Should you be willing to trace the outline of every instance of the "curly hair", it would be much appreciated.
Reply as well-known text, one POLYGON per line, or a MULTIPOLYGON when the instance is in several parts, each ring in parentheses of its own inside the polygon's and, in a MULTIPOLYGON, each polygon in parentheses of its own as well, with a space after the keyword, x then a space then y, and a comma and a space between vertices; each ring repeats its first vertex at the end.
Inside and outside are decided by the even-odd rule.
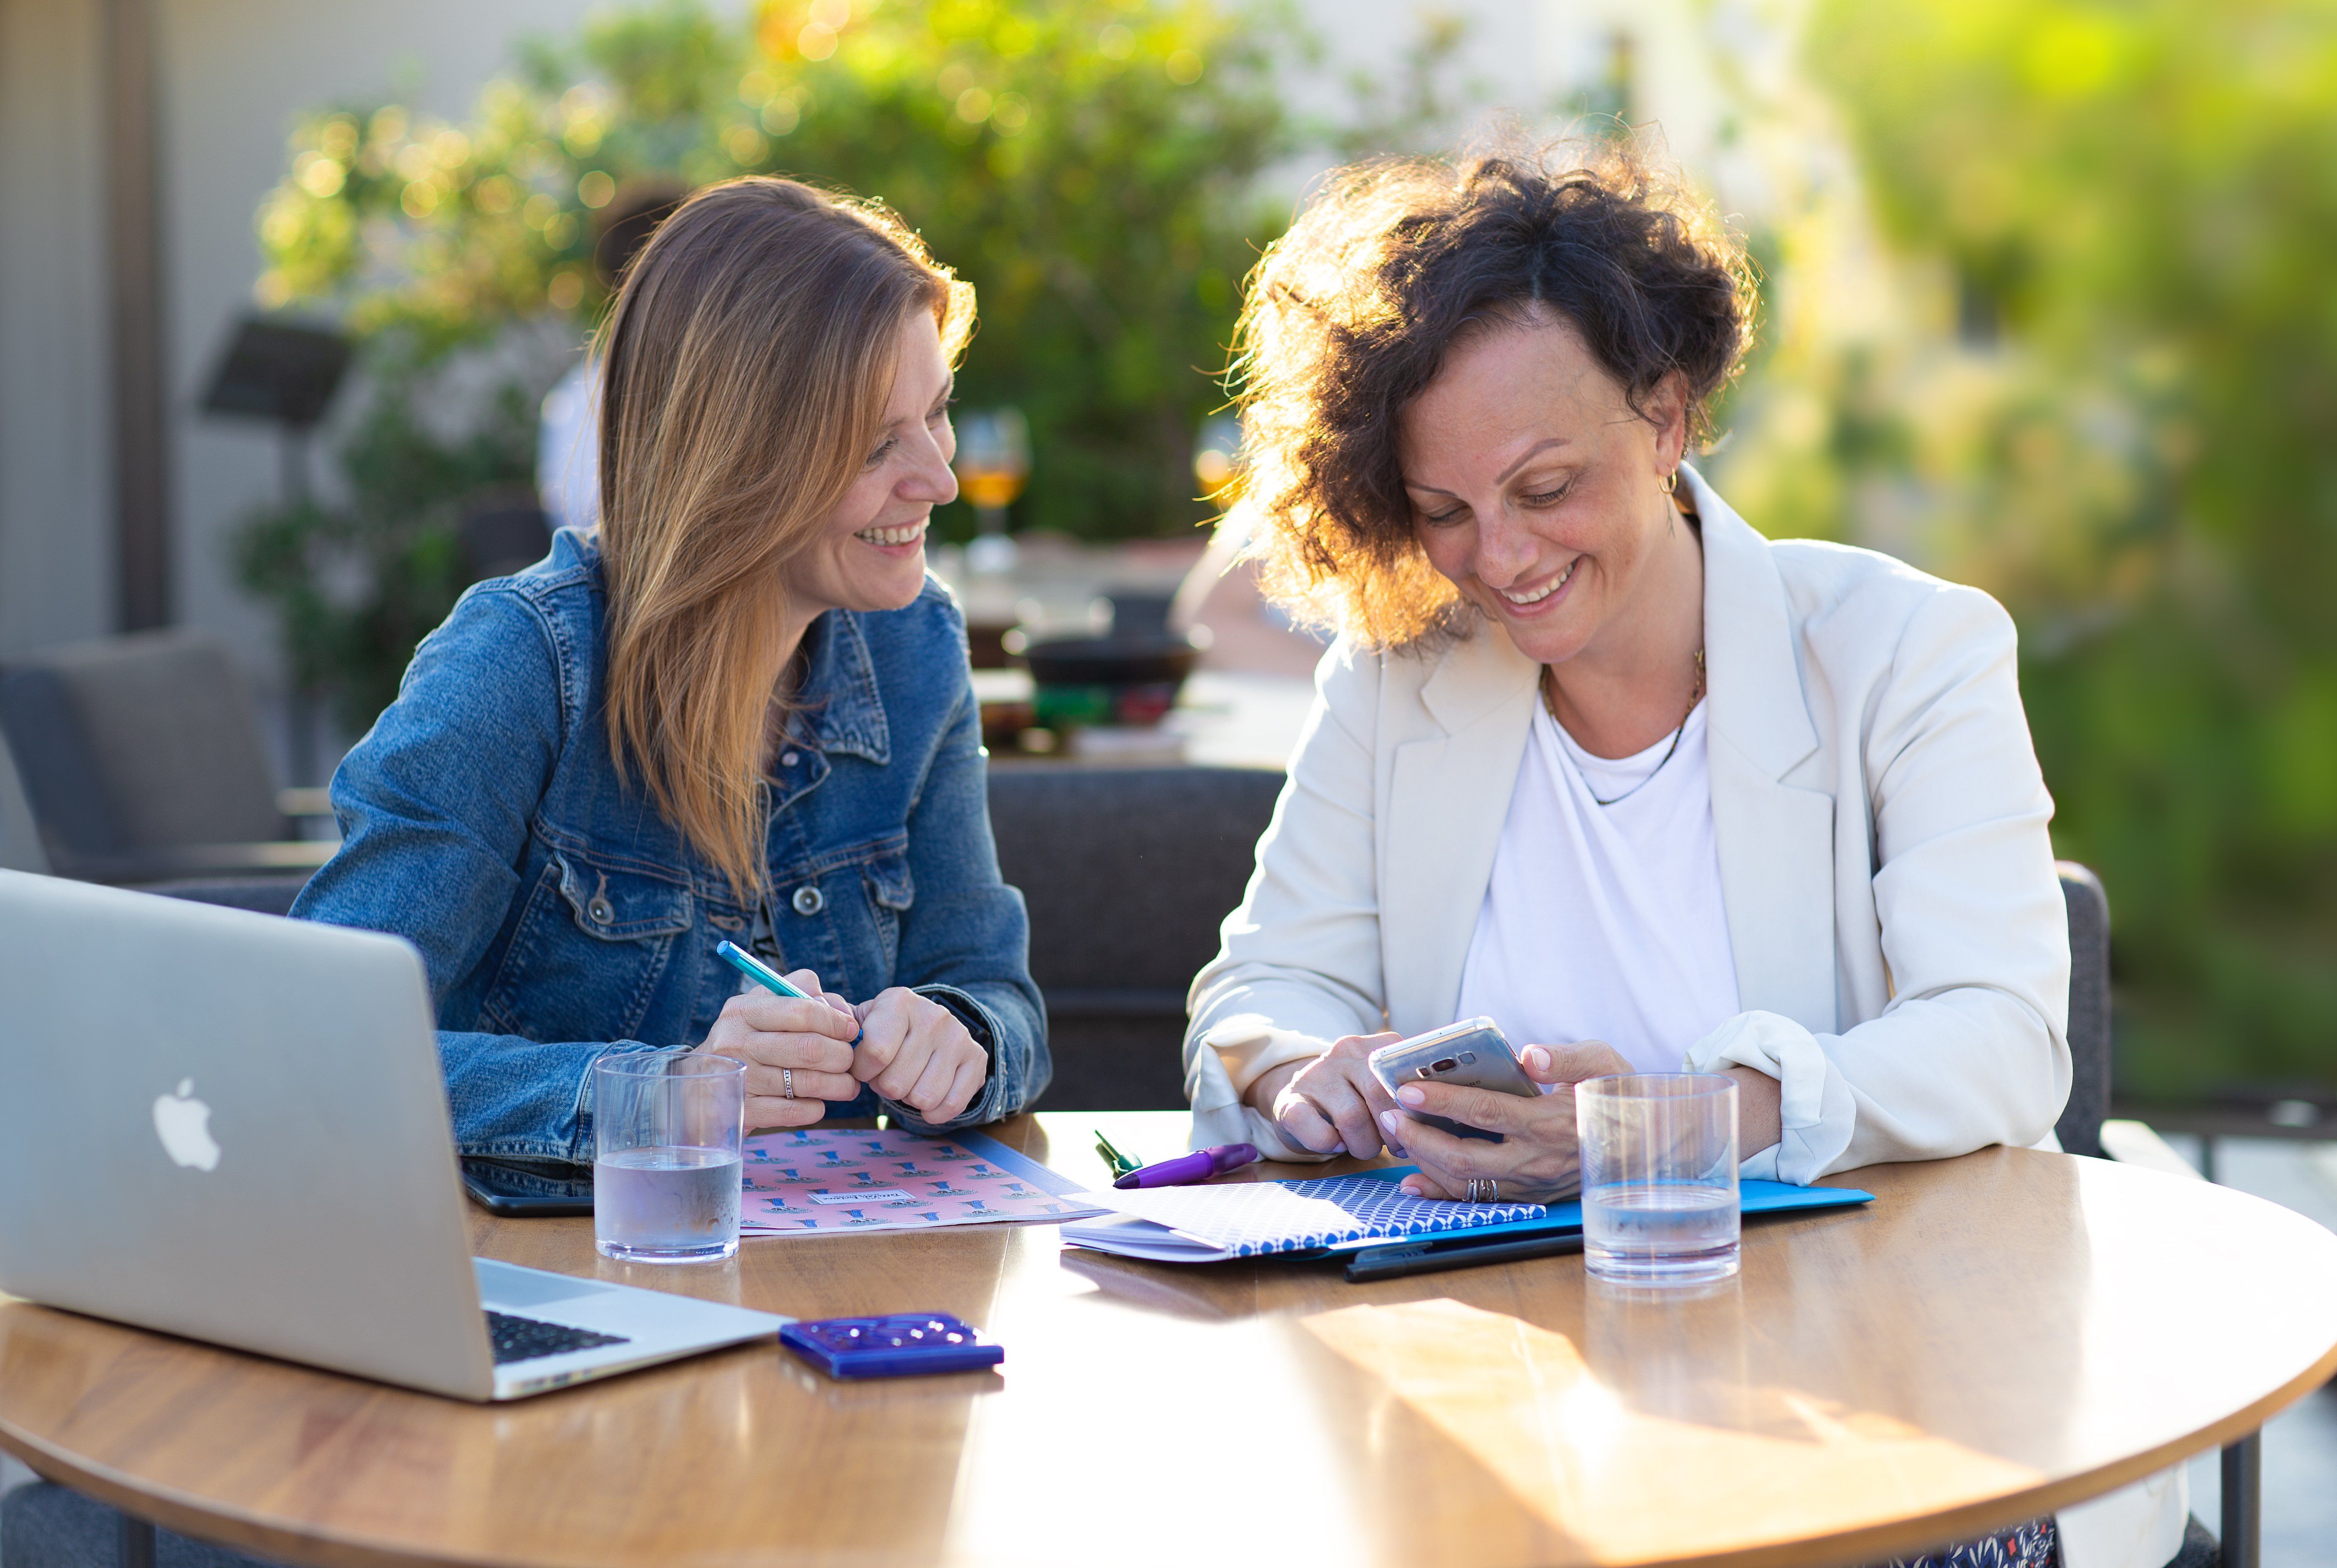
POLYGON ((1710 401, 1736 372, 1751 332, 1755 279, 1741 245, 1678 175, 1632 146, 1560 142, 1540 148, 1507 146, 1462 161, 1414 158, 1374 161, 1339 171, 1252 272, 1229 372, 1246 431, 1241 504, 1254 519, 1247 554, 1260 562, 1262 591, 1303 618, 1335 626, 1369 647, 1390 648, 1464 632, 1473 612, 1419 550, 1397 456, 1399 421, 1466 334, 1546 308, 1573 326, 1636 413, 1674 373, 1685 378, 1691 440, 1708 436, 1710 401))

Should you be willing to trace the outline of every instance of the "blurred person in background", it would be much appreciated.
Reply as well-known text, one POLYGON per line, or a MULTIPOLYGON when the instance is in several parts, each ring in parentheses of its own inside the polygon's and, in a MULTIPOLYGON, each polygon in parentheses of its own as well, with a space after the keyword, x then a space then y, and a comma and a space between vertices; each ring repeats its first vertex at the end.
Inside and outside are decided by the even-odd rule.
MULTIPOLYGON (((537 445, 536 486, 551 527, 590 527, 598 517, 599 467, 598 463, 600 390, 596 360, 585 351, 543 399, 537 445)), ((646 181, 621 188, 610 206, 593 248, 592 264, 604 289, 613 295, 621 287, 628 270, 660 223, 678 209, 688 192, 671 181, 646 181)))
MULTIPOLYGON (((1247 478, 1265 593, 1297 610, 1332 611, 1340 629, 1248 891, 1192 989, 1185 1061, 1196 1147, 1247 1141, 1278 1160, 1397 1152, 1419 1164, 1406 1189, 1447 1200, 1554 1201, 1579 1190, 1572 1085, 1602 1074, 1698 1071, 1737 1082, 1745 1174, 1796 1182, 1879 1161, 1949 1158, 1995 1143, 2049 1147, 2069 1087, 2068 926, 2047 828, 2051 813, 2017 686, 2014 624, 1994 600, 1871 552, 1758 534, 1684 460, 1748 345, 1755 299, 1742 249, 1679 180, 1625 147, 1505 148, 1469 162, 1385 161, 1338 173, 1253 276, 1239 342, 1247 478), (1364 1062, 1377 1046, 1481 1014, 1501 1024, 1544 1093, 1522 1099, 1440 1083, 1384 1090, 1364 1062), (1501 1141, 1462 1140, 1416 1120, 1427 1113, 1501 1133, 1501 1141)), ((2069 1514, 2066 1541, 2049 1517, 1921 1560, 1970 1565, 2159 1568, 2179 1551, 2187 1503, 2178 1473, 2069 1514)))

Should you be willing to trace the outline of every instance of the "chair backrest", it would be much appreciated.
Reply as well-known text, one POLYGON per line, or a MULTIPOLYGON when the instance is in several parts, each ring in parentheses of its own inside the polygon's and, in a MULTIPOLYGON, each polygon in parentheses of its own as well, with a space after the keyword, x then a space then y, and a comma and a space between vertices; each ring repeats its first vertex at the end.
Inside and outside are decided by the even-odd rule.
POLYGON ((0 868, 45 874, 51 869, 30 806, 25 798, 4 732, 0 730, 0 868))
POLYGON ((533 492, 497 493, 479 499, 462 514, 459 532, 465 580, 470 583, 515 573, 541 561, 550 550, 552 524, 533 492))
POLYGON ((2055 1130, 2062 1149, 2071 1153, 2101 1157, 2100 1128, 2109 1108, 2111 1068, 2109 960, 2109 916, 2105 890, 2094 873, 2082 865, 2064 861, 2056 866, 2068 912, 2071 960, 2068 1033, 2073 1067, 2070 1094, 2055 1130))
POLYGON ((225 649, 201 633, 168 630, 66 645, 19 657, 0 671, 0 720, 34 816, 54 856, 104 855, 182 845, 257 842, 288 838, 252 696, 225 649))
POLYGON ((238 908, 281 916, 288 915, 308 879, 309 872, 296 872, 268 875, 183 878, 144 885, 135 890, 196 902, 238 908))
POLYGON ((1022 889, 1029 910, 1032 972, 1046 997, 1056 1079, 1041 1105, 1080 1110, 1180 1109, 1185 1105, 1180 1063, 1187 990, 1196 972, 1216 954, 1220 923, 1238 905, 1284 779, 1278 771, 1208 768, 1118 769, 1033 766, 994 768, 989 775, 990 812, 1004 879, 1022 889))

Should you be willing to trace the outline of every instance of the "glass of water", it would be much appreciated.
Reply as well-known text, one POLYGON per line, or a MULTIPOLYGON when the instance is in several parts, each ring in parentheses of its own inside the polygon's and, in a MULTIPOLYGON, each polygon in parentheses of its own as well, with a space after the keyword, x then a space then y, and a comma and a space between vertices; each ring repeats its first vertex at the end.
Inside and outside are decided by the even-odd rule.
POLYGON ((1738 1181, 1737 1088, 1733 1079, 1719 1074, 1624 1074, 1580 1082, 1574 1092, 1581 1162, 1586 1266, 1591 1276, 1616 1283, 1650 1285, 1701 1283, 1733 1277, 1739 1269, 1740 1204, 1738 1181))
POLYGON ((593 1212, 598 1251, 608 1257, 631 1262, 671 1263, 722 1259, 738 1250, 742 1168, 745 1063, 730 1058, 694 1053, 678 1055, 631 1054, 601 1058, 593 1067, 595 1153, 593 1212))

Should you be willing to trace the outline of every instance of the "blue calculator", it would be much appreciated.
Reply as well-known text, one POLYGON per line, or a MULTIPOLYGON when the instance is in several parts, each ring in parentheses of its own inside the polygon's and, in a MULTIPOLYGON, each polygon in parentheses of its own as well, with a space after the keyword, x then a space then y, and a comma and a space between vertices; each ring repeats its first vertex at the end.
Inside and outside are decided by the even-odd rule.
POLYGON ((948 1314, 912 1313, 792 1322, 782 1327, 778 1337, 790 1349, 838 1379, 909 1376, 960 1371, 993 1366, 1003 1360, 1003 1347, 982 1341, 976 1328, 948 1314))

